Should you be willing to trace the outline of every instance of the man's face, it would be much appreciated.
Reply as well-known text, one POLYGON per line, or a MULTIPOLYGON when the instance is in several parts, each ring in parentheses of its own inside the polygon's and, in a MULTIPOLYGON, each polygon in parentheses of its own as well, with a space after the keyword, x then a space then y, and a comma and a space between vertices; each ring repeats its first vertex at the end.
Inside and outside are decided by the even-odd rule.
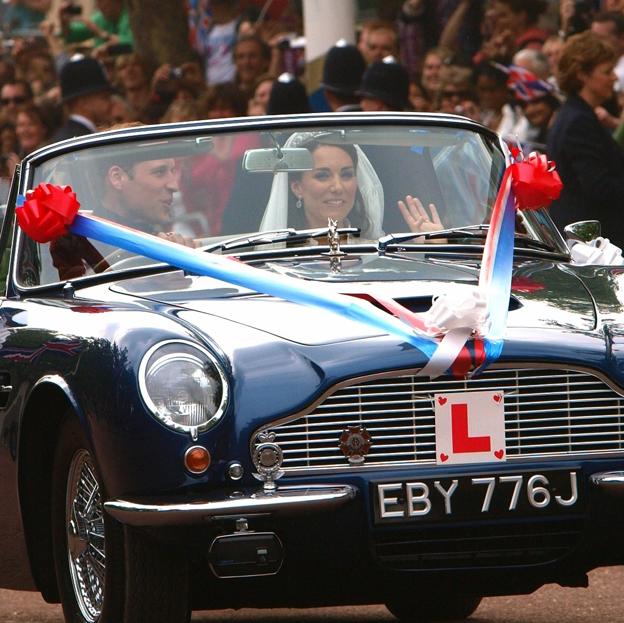
POLYGON ((14 84, 8 83, 3 86, 0 92, 0 103, 2 112, 5 117, 15 124, 17 108, 22 104, 30 101, 23 84, 14 84))
POLYGON ((97 127, 104 127, 110 125, 111 117, 111 108, 112 106, 110 93, 106 92, 99 92, 84 96, 86 103, 84 113, 97 127))
POLYGON ((430 95, 434 94, 441 85, 441 76, 440 76, 443 63, 442 59, 436 53, 430 53, 426 55, 423 65, 422 72, 422 85, 426 88, 430 95))
POLYGON ((605 21, 603 22, 593 22, 591 25, 591 30, 601 38, 609 42, 615 49, 618 55, 624 54, 624 39, 617 35, 615 24, 609 21, 605 21))
POLYGON ((130 89, 144 87, 148 86, 148 80, 143 67, 138 61, 128 61, 123 68, 116 73, 124 89, 130 89))
POLYGON ((603 7, 603 11, 624 11, 624 0, 604 0, 603 7))
POLYGON ((360 100, 361 109, 365 112, 372 112, 389 111, 393 109, 382 101, 376 98, 365 97, 360 100))
POLYGON ((164 159, 139 162, 132 166, 130 170, 121 172, 118 178, 113 185, 118 191, 120 209, 125 209, 126 213, 138 221, 164 226, 170 221, 170 212, 174 192, 178 190, 178 173, 173 159, 164 159))
POLYGON ((509 99, 509 93, 506 86, 497 82, 492 78, 486 75, 482 75, 477 78, 476 89, 480 105, 483 109, 497 111, 501 110, 503 106, 509 99))
POLYGON ((123 4, 121 0, 96 0, 96 7, 108 21, 117 22, 122 12, 123 4))
POLYGON ((358 46, 367 64, 381 60, 389 55, 396 55, 396 34, 386 28, 374 29, 376 30, 364 31, 362 34, 362 38, 358 46))
POLYGON ((247 84, 252 82, 267 69, 268 64, 265 58, 263 58, 261 49, 257 42, 253 41, 242 41, 236 47, 234 53, 234 59, 236 67, 237 76, 241 83, 247 84))
POLYGON ((556 75, 558 68, 558 64, 561 54, 564 42, 560 39, 553 39, 548 40, 543 44, 542 51, 548 59, 551 74, 556 75))
POLYGON ((553 113, 553 109, 544 98, 539 98, 523 104, 524 114, 531 125, 538 128, 545 128, 547 127, 553 113))

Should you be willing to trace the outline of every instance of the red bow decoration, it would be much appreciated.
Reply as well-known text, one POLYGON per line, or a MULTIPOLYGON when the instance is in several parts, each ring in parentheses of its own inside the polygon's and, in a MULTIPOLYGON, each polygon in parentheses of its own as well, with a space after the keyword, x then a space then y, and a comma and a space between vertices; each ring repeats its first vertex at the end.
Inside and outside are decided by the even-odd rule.
POLYGON ((70 186, 62 187, 46 183, 41 183, 35 189, 27 194, 27 198, 23 205, 16 209, 16 215, 19 225, 31 238, 40 243, 44 243, 67 234, 69 225, 73 222, 80 205, 75 194, 70 186))
POLYGON ((548 160, 545 155, 532 152, 527 159, 510 165, 512 177, 512 186, 515 194, 518 210, 532 210, 547 207, 560 195, 563 185, 553 162, 548 160))

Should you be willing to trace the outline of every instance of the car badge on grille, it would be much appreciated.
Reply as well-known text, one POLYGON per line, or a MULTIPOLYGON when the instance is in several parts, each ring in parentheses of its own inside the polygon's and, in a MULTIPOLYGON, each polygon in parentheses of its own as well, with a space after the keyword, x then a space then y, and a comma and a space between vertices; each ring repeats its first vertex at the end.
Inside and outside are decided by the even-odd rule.
POLYGON ((265 492, 272 492, 276 490, 275 480, 279 479, 285 472, 281 469, 283 459, 283 454, 279 445, 275 443, 276 437, 275 433, 264 430, 260 432, 255 438, 252 459, 258 473, 252 474, 255 478, 264 482, 263 488, 265 492))
POLYGON ((342 432, 340 439, 340 448, 343 453, 348 459, 349 463, 355 465, 362 464, 372 445, 370 433, 363 426, 350 426, 342 432))

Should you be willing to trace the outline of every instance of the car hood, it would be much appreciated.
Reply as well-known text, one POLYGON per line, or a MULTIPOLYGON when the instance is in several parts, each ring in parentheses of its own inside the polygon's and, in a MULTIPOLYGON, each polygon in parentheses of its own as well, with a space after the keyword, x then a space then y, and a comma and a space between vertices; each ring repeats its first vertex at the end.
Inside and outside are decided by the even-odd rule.
MULTIPOLYGON (((291 341, 311 345, 337 342, 381 335, 377 329, 317 307, 305 306, 263 295, 207 277, 184 275, 181 271, 120 281, 110 287, 117 293, 198 312, 255 328, 291 341)), ((417 313, 428 310, 433 296, 478 284, 478 266, 472 261, 463 262, 443 260, 365 256, 342 262, 340 273, 333 273, 320 261, 282 261, 269 263, 266 267, 274 271, 310 281, 310 287, 328 288, 338 293, 357 295, 365 294, 394 299, 417 313)), ((579 277, 563 265, 542 261, 524 261, 514 266, 508 321, 509 328, 544 328, 590 331, 596 328, 596 312, 592 297, 579 277)), ((204 325, 194 313, 193 322, 204 325)), ((204 330, 211 325, 206 317, 206 327, 198 327, 204 330)))

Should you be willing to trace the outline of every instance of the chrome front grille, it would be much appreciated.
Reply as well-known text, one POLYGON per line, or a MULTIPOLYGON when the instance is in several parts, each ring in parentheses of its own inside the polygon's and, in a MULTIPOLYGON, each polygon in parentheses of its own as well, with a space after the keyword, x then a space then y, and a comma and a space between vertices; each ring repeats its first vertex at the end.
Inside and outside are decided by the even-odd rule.
POLYGON ((339 448, 339 437, 347 426, 364 426, 372 437, 372 446, 366 460, 365 467, 407 464, 435 464, 435 440, 433 394, 481 390, 505 391, 505 427, 508 460, 535 457, 563 457, 624 451, 624 398, 598 377, 586 371, 518 368, 501 370, 491 369, 473 379, 463 380, 445 379, 433 381, 411 375, 390 375, 350 385, 344 384, 326 396, 310 413, 281 421, 267 428, 275 432, 284 454, 283 468, 287 471, 312 470, 347 467, 348 463, 339 448))

